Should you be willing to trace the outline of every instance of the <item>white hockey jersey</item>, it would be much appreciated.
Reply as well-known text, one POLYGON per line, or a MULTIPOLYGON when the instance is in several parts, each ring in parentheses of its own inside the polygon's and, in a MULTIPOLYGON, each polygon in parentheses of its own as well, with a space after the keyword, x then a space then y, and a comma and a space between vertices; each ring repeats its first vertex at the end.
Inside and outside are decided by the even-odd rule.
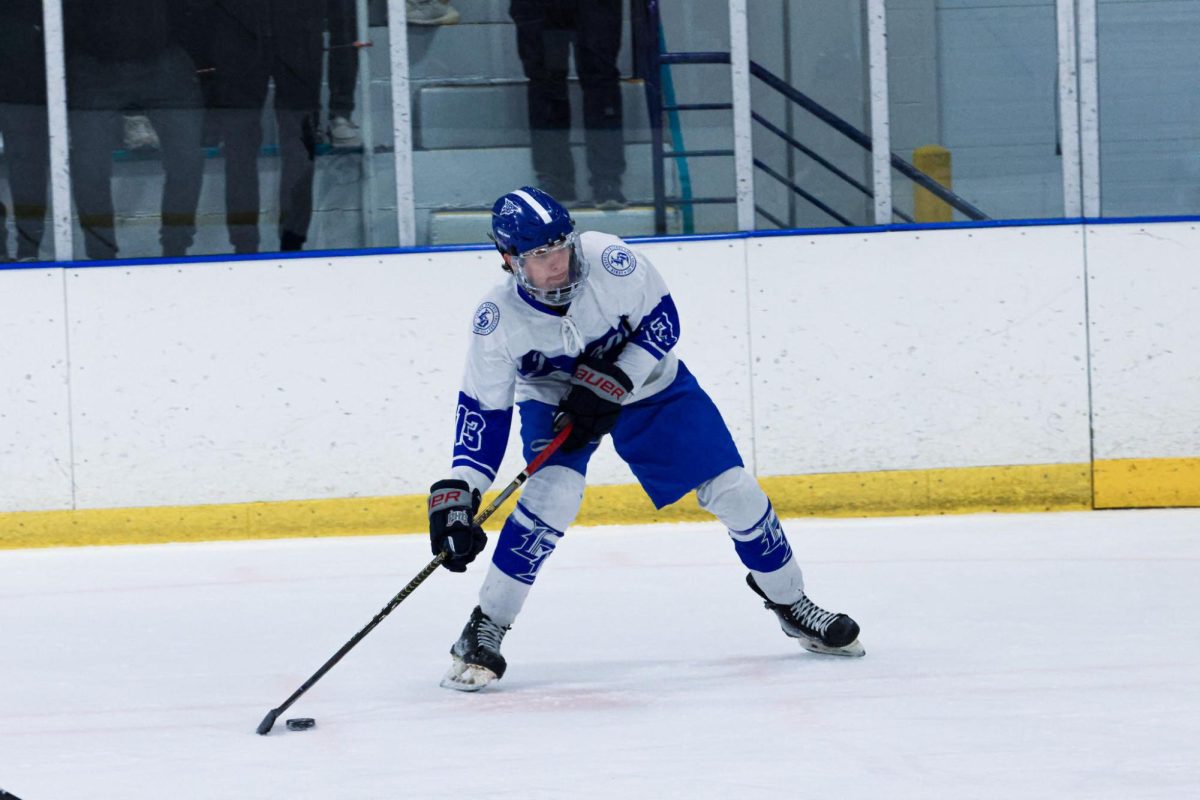
POLYGON ((573 299, 565 316, 531 297, 510 275, 487 294, 474 313, 470 346, 458 404, 452 474, 483 492, 494 480, 507 445, 514 403, 531 399, 556 406, 567 389, 576 359, 583 353, 599 357, 621 348, 615 363, 632 379, 634 389, 626 404, 649 397, 673 383, 679 366, 672 349, 679 337, 679 316, 664 282, 649 260, 614 235, 587 231, 578 236, 580 256, 588 262, 589 275, 581 293, 573 299))

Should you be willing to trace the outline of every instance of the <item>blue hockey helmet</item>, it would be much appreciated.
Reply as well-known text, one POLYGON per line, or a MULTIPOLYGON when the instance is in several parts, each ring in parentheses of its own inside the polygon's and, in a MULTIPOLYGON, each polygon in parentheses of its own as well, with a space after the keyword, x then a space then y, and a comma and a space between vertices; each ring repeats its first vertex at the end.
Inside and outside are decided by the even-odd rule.
POLYGON ((526 186, 512 191, 497 199, 492 208, 492 237, 499 251, 512 257, 514 275, 522 287, 536 299, 550 305, 567 305, 581 289, 588 275, 587 265, 579 251, 573 220, 565 208, 548 194, 537 188, 526 186))

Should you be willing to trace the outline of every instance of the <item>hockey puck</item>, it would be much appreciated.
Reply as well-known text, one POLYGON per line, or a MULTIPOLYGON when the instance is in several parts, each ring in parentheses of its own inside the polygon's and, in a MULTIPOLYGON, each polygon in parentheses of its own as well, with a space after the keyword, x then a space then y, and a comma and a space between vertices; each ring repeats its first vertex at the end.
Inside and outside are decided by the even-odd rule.
POLYGON ((298 731, 307 730, 315 726, 315 719, 311 718, 294 718, 286 720, 286 726, 289 730, 298 731))

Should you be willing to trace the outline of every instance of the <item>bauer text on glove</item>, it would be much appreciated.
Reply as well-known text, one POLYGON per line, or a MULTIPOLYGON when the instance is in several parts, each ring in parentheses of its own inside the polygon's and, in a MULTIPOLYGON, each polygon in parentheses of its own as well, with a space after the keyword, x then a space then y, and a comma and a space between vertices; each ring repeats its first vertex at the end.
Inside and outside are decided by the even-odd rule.
POLYGON ((583 356, 576 364, 570 382, 570 387, 560 403, 554 421, 555 431, 561 430, 569 422, 573 423, 573 429, 563 445, 563 450, 570 452, 581 448, 610 432, 615 426, 623 403, 627 399, 633 388, 630 378, 616 365, 600 359, 583 356))

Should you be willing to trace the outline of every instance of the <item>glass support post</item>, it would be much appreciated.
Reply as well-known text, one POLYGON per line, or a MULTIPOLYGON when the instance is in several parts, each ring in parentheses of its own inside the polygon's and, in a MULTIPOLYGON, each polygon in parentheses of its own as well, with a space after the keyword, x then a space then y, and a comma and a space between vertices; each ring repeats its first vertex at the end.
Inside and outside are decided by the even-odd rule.
POLYGON ((886 225, 892 223, 892 199, 890 135, 885 0, 867 0, 868 69, 869 77, 874 207, 874 221, 876 225, 886 225))
POLYGON ((1079 105, 1081 178, 1084 217, 1097 218, 1101 216, 1098 86, 1097 5, 1095 0, 1078 0, 1079 105))
POLYGON ((396 211, 398 230, 398 244, 402 247, 411 247, 416 245, 415 203, 412 145, 412 124, 407 33, 407 13, 405 0, 388 0, 389 35, 391 71, 393 133, 396 191, 396 211))
POLYGON ((738 231, 755 230, 754 168, 753 159, 749 44, 748 35, 747 0, 730 0, 729 7, 730 31, 730 55, 732 90, 734 159, 735 163, 735 189, 738 231))
POLYGON ((50 173, 52 213, 54 237, 54 258, 58 261, 68 261, 74 258, 74 233, 70 187, 70 176, 64 32, 62 0, 44 0, 43 9, 48 126, 50 139, 50 173))

